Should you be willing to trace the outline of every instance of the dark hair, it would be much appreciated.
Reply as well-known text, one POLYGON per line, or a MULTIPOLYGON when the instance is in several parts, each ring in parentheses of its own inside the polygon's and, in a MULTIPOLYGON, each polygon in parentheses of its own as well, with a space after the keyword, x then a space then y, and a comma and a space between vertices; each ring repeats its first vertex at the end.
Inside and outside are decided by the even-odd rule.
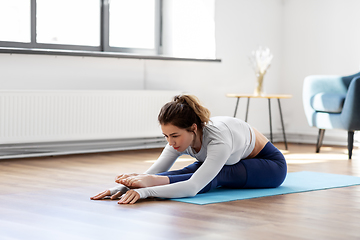
POLYGON ((206 107, 202 106, 198 98, 192 95, 188 95, 184 94, 185 95, 178 95, 173 98, 173 101, 167 103, 162 107, 158 116, 158 120, 160 124, 171 124, 177 127, 191 131, 190 128, 194 123, 197 125, 198 129, 202 129, 209 121, 210 116, 210 112, 206 107))

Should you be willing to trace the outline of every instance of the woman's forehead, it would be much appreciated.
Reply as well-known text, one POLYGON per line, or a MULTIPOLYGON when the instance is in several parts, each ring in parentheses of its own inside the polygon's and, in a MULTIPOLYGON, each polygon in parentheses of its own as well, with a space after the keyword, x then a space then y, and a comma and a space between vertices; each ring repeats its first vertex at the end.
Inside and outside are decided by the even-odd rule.
POLYGON ((174 125, 170 124, 161 124, 161 128, 163 132, 163 133, 167 134, 178 133, 184 131, 184 129, 182 129, 174 125))

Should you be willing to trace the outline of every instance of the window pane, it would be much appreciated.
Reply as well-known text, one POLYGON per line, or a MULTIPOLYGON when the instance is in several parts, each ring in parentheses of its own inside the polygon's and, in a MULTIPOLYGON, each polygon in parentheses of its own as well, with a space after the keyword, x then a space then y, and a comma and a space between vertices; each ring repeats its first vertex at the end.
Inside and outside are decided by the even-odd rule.
POLYGON ((28 42, 32 41, 31 40, 31 20, 30 16, 31 12, 31 0, 0 0, 0 41, 28 42))
POLYGON ((111 47, 134 48, 155 49, 155 0, 111 0, 109 7, 110 11, 109 22, 109 44, 111 47))
POLYGON ((63 44, 75 45, 98 46, 100 45, 100 0, 37 0, 37 42, 40 43, 63 44))
POLYGON ((171 42, 171 48, 164 51, 165 54, 181 57, 200 58, 216 58, 215 29, 215 0, 173 0, 171 1, 167 0, 168 8, 171 12, 165 20, 167 24, 167 28, 164 31, 164 42, 171 42))

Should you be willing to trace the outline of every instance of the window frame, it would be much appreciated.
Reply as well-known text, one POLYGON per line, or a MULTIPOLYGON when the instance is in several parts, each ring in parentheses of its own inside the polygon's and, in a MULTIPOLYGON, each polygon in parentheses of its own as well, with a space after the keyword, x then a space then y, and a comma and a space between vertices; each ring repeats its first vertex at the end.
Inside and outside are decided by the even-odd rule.
POLYGON ((155 48, 153 49, 130 48, 110 47, 109 44, 109 0, 99 0, 100 8, 100 46, 73 45, 61 44, 51 44, 37 43, 36 40, 36 0, 31 0, 31 18, 30 22, 31 26, 31 38, 30 43, 15 42, 7 41, 0 41, 0 48, 9 48, 3 50, 8 53, 10 47, 16 53, 18 49, 27 52, 43 52, 60 51, 69 53, 74 52, 80 53, 83 52, 104 53, 120 53, 154 55, 160 55, 162 47, 161 46, 162 42, 161 38, 162 32, 162 0, 155 0, 156 7, 155 8, 155 48))

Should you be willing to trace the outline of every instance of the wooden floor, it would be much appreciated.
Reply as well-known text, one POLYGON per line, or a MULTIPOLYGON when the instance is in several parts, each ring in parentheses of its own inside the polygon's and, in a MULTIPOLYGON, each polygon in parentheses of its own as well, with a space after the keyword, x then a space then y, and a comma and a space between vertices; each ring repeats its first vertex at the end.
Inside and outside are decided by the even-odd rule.
MULTIPOLYGON (((160 154, 159 148, 154 150, 133 151, 24 159, 0 160, 0 239, 132 239, 187 239, 191 240, 214 239, 218 240, 241 239, 360 239, 360 186, 356 186, 236 201, 205 205, 197 205, 166 200, 154 199, 143 200, 134 205, 118 205, 116 201, 107 200, 99 201, 90 201, 89 197, 114 185, 114 178, 117 174, 125 172, 144 172, 160 154)), ((360 176, 360 149, 354 149, 353 161, 347 160, 347 151, 345 147, 323 147, 320 154, 314 154, 314 145, 303 145, 289 144, 289 151, 283 151, 287 159, 289 172, 304 171, 312 171, 360 176)), ((182 158, 173 168, 179 168, 192 162, 190 158, 182 158)), ((282 149, 284 144, 278 143, 278 148, 282 149)))

